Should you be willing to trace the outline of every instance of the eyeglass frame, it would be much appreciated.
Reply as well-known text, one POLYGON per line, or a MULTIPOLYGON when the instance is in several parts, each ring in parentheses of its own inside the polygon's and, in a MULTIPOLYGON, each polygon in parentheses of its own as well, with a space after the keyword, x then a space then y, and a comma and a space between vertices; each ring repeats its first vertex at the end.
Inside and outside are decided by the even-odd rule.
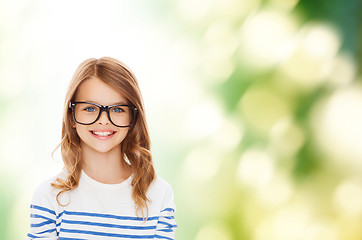
POLYGON ((78 124, 87 125, 91 125, 98 121, 103 111, 106 111, 107 113, 108 119, 114 126, 119 127, 129 127, 133 125, 136 121, 136 119, 138 115, 138 109, 134 105, 130 105, 120 104, 106 106, 98 104, 91 102, 84 102, 82 101, 78 102, 74 102, 70 101, 69 104, 69 108, 72 109, 72 114, 74 121, 78 123, 78 124), (90 123, 82 123, 76 120, 75 113, 75 108, 77 104, 82 104, 80 103, 85 103, 97 106, 100 110, 96 119, 96 120, 90 123), (115 124, 111 119, 109 111, 112 107, 116 107, 117 106, 126 106, 132 108, 133 118, 130 124, 126 126, 120 126, 115 124))

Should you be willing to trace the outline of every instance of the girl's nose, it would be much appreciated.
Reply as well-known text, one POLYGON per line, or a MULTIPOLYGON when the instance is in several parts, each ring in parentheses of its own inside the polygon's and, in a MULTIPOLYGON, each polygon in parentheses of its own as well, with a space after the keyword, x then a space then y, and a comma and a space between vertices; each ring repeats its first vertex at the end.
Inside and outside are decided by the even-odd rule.
POLYGON ((108 118, 107 112, 105 111, 103 111, 97 122, 98 122, 98 124, 104 125, 108 125, 110 122, 108 118))

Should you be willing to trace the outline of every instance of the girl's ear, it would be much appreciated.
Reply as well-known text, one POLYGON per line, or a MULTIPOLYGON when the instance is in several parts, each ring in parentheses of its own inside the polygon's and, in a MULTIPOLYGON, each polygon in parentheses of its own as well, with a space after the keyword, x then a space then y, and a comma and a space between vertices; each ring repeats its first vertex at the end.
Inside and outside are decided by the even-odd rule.
POLYGON ((71 126, 73 128, 77 127, 76 126, 76 123, 73 118, 70 118, 71 126))

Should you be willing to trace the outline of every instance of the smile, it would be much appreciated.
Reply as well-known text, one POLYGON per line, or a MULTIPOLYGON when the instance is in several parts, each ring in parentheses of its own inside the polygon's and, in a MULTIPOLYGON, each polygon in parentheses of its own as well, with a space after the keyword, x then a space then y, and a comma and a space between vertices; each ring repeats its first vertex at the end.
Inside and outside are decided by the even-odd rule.
POLYGON ((110 136, 116 133, 117 132, 111 131, 102 132, 94 131, 90 131, 93 135, 102 136, 102 137, 109 136, 110 136))

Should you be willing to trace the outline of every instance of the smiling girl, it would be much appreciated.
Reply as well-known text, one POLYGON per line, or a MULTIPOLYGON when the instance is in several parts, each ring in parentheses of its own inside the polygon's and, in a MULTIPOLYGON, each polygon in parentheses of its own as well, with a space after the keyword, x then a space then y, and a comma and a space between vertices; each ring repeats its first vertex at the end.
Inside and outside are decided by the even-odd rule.
POLYGON ((34 195, 30 209, 30 231, 27 235, 29 239, 174 239, 176 224, 174 218, 175 208, 172 188, 167 182, 155 174, 150 149, 150 142, 140 90, 136 79, 132 72, 122 63, 112 58, 105 57, 98 59, 89 59, 80 64, 74 75, 67 91, 62 128, 61 152, 64 163, 64 170, 54 177, 40 184, 34 195))

